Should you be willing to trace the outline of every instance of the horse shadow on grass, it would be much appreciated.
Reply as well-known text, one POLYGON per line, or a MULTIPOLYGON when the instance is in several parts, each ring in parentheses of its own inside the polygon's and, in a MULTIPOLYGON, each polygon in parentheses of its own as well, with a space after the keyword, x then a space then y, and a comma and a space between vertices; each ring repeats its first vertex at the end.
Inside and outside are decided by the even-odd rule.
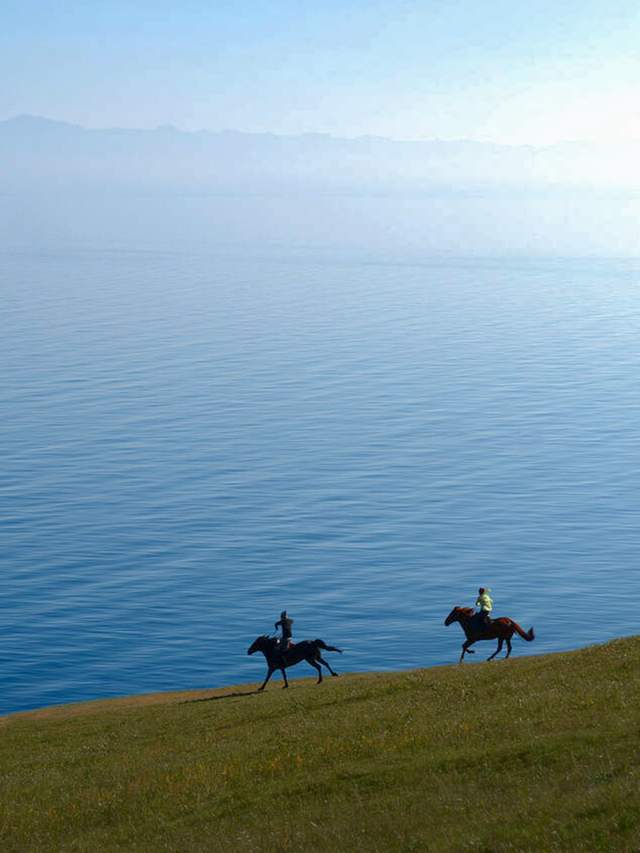
POLYGON ((240 692, 237 691, 221 695, 217 695, 187 700, 185 700, 179 704, 188 704, 208 702, 240 697, 255 695, 260 693, 261 691, 257 689, 253 690, 240 692))

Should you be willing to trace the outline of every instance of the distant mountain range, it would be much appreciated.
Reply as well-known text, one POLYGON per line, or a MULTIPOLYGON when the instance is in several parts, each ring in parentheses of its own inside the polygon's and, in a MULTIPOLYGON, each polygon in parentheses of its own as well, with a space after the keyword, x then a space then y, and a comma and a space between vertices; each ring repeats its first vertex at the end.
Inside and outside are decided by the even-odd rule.
POLYGON ((640 191, 640 143, 618 144, 564 143, 547 147, 513 146, 467 141, 425 141, 405 142, 373 137, 344 139, 322 134, 290 136, 236 132, 184 132, 168 125, 151 130, 113 129, 88 129, 27 114, 0 122, 0 192, 11 193, 32 190, 102 190, 185 193, 405 193, 509 191, 581 188, 640 191))

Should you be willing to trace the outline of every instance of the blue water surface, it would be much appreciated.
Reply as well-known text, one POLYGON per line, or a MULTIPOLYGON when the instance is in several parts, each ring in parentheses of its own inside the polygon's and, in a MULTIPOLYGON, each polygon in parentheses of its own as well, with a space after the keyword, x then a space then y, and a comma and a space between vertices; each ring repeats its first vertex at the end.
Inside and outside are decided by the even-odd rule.
POLYGON ((264 660, 247 657, 246 648, 288 608, 298 637, 319 637, 346 650, 332 662, 341 670, 364 671, 455 662, 463 636, 442 624, 453 604, 473 604, 479 584, 492 587, 498 615, 509 615, 538 632, 535 644, 516 643, 517 655, 567 649, 637 631, 640 590, 638 513, 640 409, 640 262, 625 260, 342 259, 185 252, 85 251, 0 254, 1 491, 0 711, 5 712, 70 701, 150 691, 222 686, 263 677, 264 660))

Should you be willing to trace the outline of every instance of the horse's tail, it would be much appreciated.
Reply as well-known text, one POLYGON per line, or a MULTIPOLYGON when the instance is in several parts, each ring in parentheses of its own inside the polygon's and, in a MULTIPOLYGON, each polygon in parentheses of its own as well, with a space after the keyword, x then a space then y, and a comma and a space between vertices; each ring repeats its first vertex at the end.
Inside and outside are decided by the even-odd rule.
POLYGON ((520 637, 529 642, 535 640, 535 634, 533 626, 530 628, 528 632, 525 632, 523 628, 514 620, 510 620, 513 627, 520 637))
POLYGON ((327 651, 332 651, 337 652, 343 654, 342 650, 336 647, 328 645, 321 639, 317 639, 313 642, 320 648, 327 651))

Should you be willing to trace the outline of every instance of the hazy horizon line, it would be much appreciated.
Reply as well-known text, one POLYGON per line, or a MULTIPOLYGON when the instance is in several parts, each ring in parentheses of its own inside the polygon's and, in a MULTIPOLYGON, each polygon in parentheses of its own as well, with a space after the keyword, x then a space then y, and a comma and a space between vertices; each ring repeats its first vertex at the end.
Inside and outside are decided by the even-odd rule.
POLYGON ((30 121, 63 126, 87 132, 114 132, 155 133, 159 131, 171 132, 187 136, 206 135, 216 136, 225 135, 234 135, 296 139, 315 137, 351 142, 372 141, 400 144, 472 144, 514 149, 545 149, 566 146, 616 147, 640 145, 640 137, 626 140, 596 140, 584 138, 562 139, 547 143, 527 143, 501 142, 491 139, 484 139, 469 137, 429 137, 401 138, 371 134, 362 134, 355 136, 342 135, 328 131, 306 131, 294 134, 267 130, 260 131, 226 127, 215 130, 210 128, 186 129, 171 123, 163 123, 150 127, 116 125, 112 126, 89 126, 76 122, 35 113, 24 112, 8 115, 0 119, 0 124, 5 124, 22 121, 30 121))

